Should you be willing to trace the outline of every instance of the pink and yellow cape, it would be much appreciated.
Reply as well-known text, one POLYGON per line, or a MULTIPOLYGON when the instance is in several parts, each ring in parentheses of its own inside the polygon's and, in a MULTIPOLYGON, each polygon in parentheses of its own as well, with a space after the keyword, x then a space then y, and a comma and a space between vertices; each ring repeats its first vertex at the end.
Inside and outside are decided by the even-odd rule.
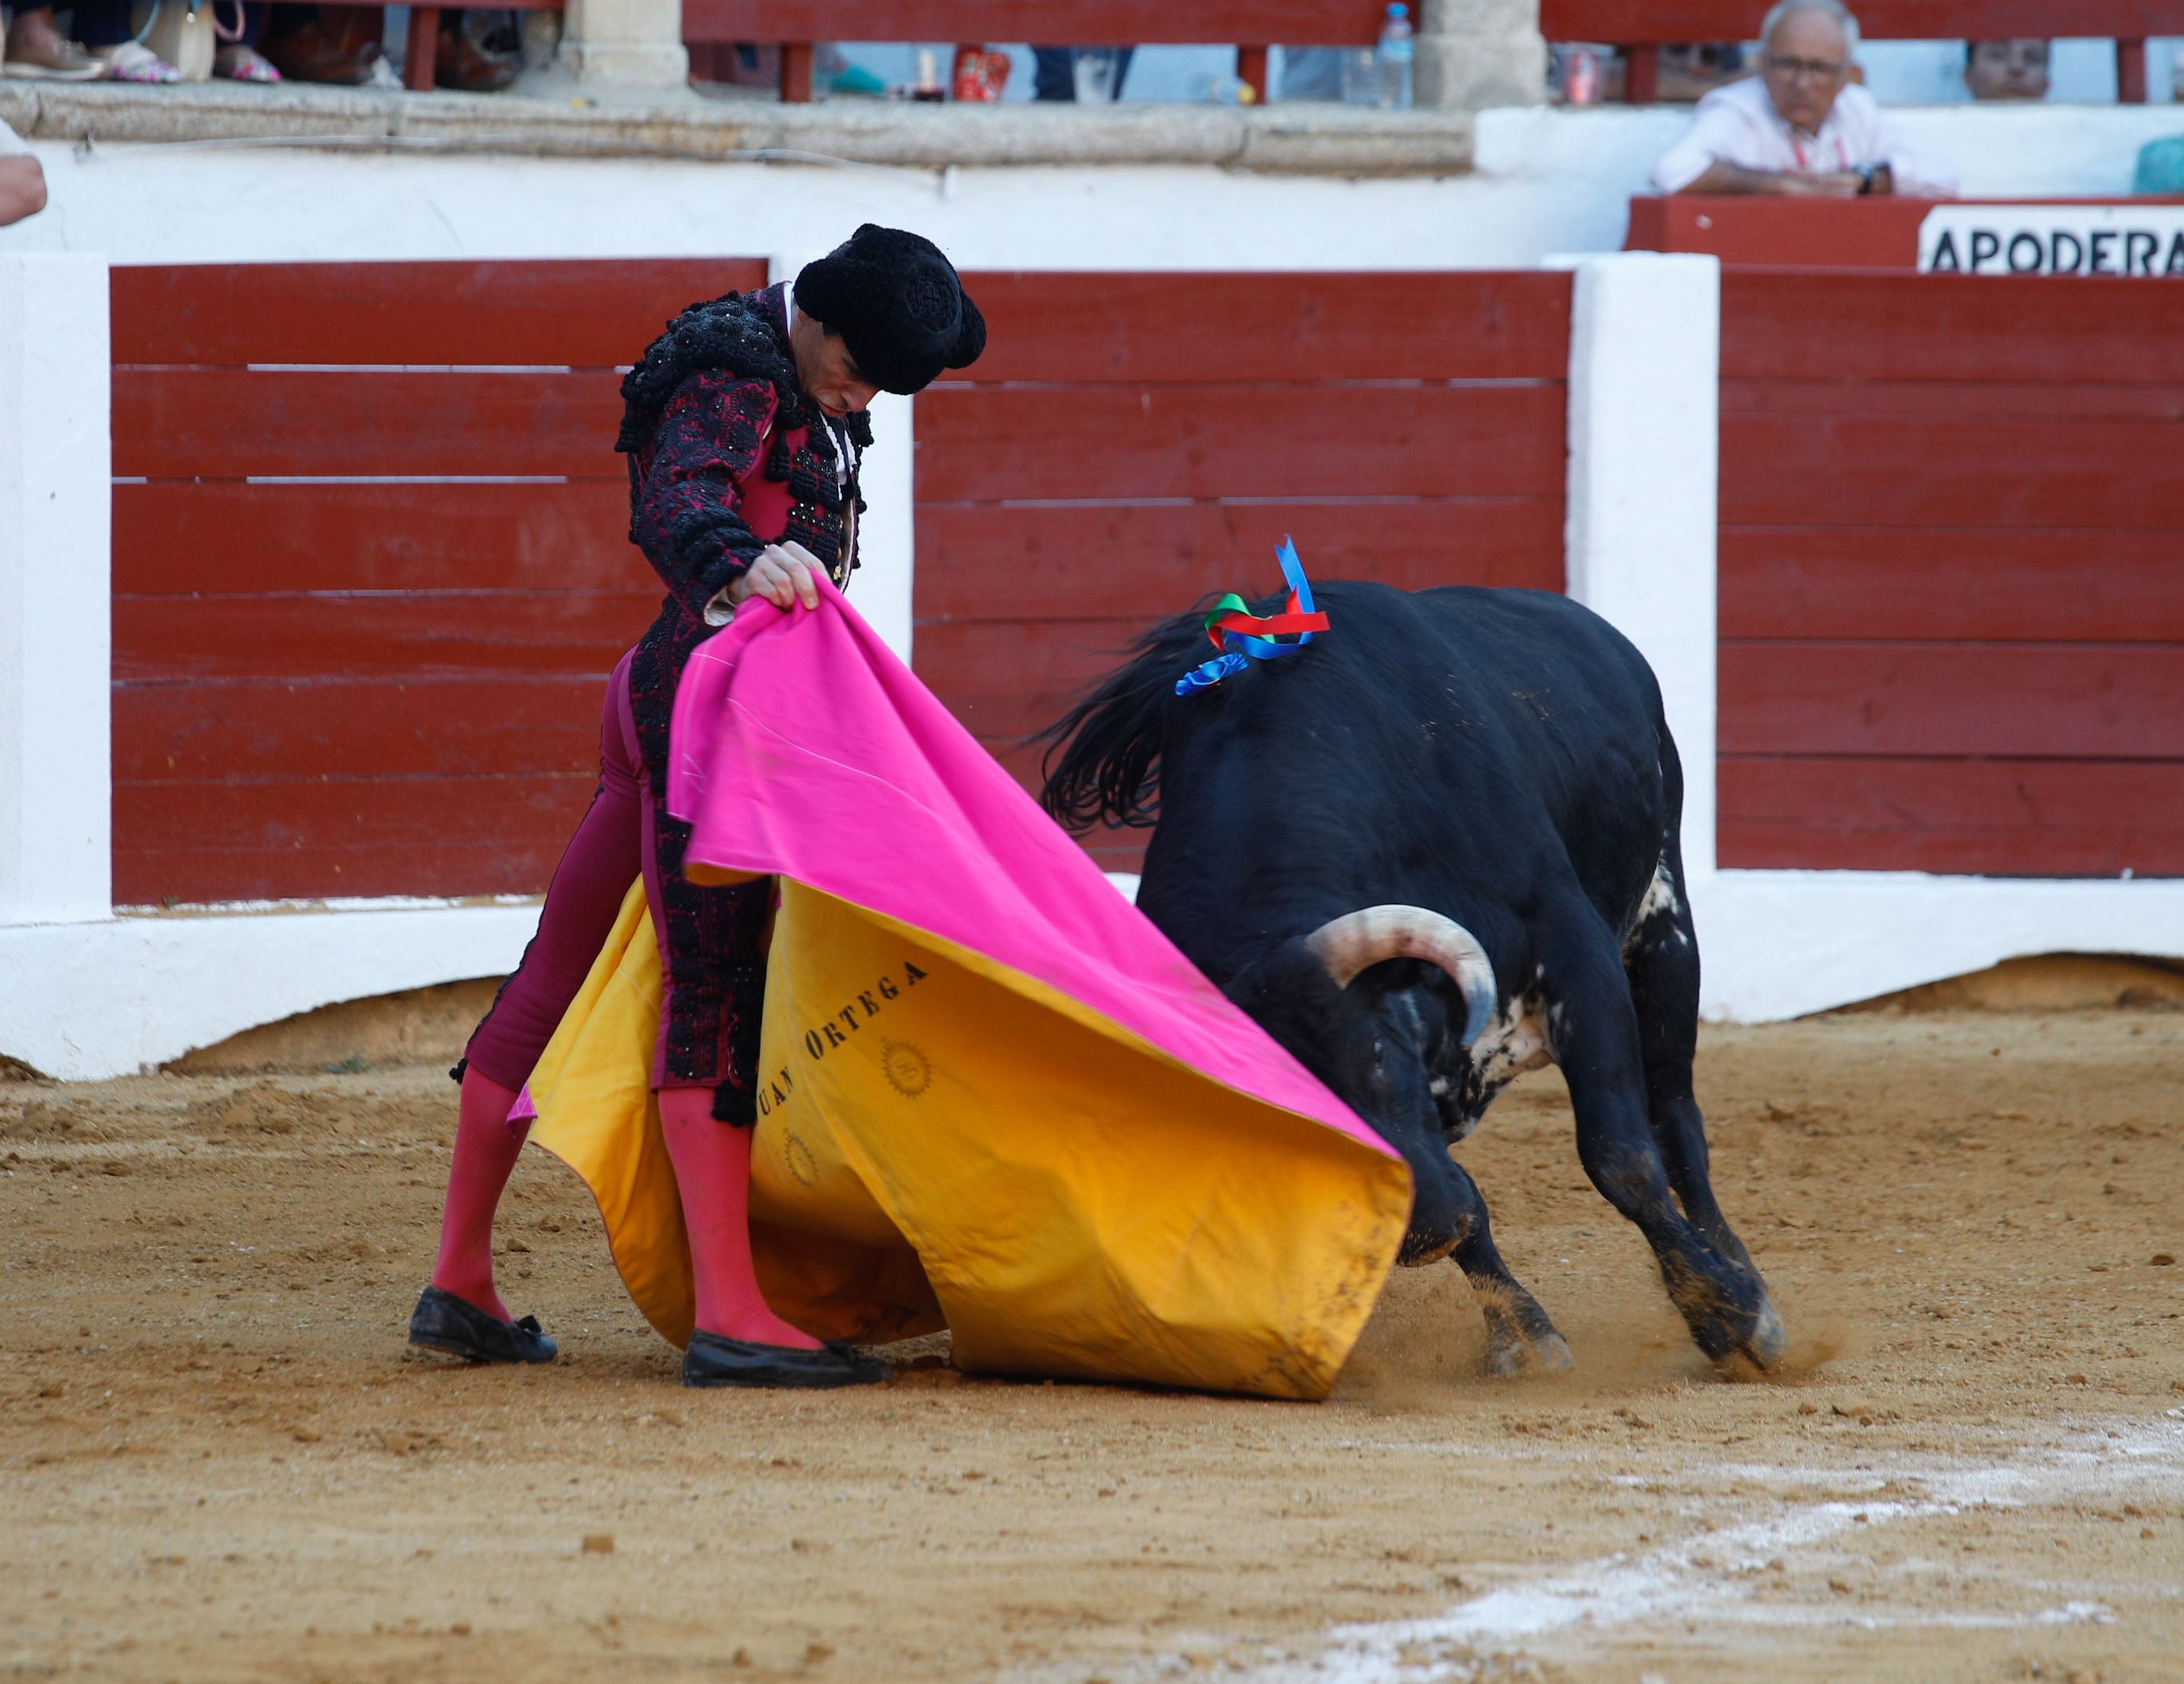
MULTIPOLYGON (((687 869, 699 881, 777 875, 782 896, 770 959, 754 1167, 754 1231, 761 1282, 777 1310, 818 1335, 877 1342, 947 1326, 964 1370, 1134 1381, 1309 1399, 1327 1394, 1377 1298, 1407 1223, 1412 1184, 1403 1161, 1193 968, 822 581, 819 609, 784 614, 755 601, 692 657, 675 703, 669 806, 694 827, 687 869)), ((694 1302, 678 1196, 648 1083, 658 1020, 659 961, 640 885, 531 1081, 537 1142, 577 1169, 598 1198, 617 1264, 637 1304, 666 1338, 687 1342, 694 1302)))

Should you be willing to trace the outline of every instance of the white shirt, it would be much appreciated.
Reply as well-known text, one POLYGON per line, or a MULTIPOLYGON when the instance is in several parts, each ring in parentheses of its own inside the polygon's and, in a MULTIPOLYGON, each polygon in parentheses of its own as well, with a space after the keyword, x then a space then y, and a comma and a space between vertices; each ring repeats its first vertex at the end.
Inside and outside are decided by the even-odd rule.
POLYGON ((3 120, 0 120, 0 156, 25 154, 31 150, 18 134, 3 120))
POLYGON ((1674 193, 1690 186, 1718 161, 1758 171, 1825 174, 1886 164, 1897 193, 1922 197, 1954 197, 1958 187, 1958 170, 1950 160, 1914 153, 1869 91, 1855 83, 1842 87, 1816 135, 1795 130, 1776 110, 1763 81, 1755 76, 1710 92, 1699 101, 1691 128, 1655 164, 1652 183, 1660 193, 1674 193))

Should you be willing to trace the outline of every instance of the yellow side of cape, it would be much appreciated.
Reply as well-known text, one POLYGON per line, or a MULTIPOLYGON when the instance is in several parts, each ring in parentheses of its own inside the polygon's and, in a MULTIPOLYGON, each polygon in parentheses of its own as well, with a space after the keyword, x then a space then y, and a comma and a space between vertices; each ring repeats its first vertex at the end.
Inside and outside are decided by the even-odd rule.
MULTIPOLYGON (((1316 1123, 1230 1091, 1034 978, 794 882, 786 881, 770 962, 753 1183, 754 1237, 761 1285, 779 1313, 816 1334, 877 1342, 949 1326, 957 1364, 967 1370, 1129 1380, 1312 1399, 1326 1395, 1379 1294, 1409 1217, 1409 1173, 1399 1161, 1316 1123)), ((536 1140, 577 1170, 595 1193, 624 1281, 654 1326, 680 1345, 692 1328, 693 1291, 677 1191, 648 1086, 659 1013, 659 964, 640 885, 532 1079, 536 1140)))

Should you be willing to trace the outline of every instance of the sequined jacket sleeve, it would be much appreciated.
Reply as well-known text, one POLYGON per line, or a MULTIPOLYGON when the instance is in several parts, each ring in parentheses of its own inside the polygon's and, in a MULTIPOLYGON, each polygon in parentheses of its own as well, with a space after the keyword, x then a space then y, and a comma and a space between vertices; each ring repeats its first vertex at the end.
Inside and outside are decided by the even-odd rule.
POLYGON ((693 617, 703 620, 707 604, 748 568, 764 546, 741 516, 741 483, 760 466, 767 430, 778 403, 772 385, 715 370, 694 373, 675 391, 646 449, 630 460, 633 486, 632 536, 675 598, 693 617))

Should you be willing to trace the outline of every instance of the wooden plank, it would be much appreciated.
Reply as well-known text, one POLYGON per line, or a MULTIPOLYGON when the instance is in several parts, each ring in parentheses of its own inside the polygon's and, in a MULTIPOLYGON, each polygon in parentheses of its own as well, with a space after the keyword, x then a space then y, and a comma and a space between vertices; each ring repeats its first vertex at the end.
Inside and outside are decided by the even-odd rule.
POLYGON ((767 262, 760 258, 116 265, 111 272, 112 355, 115 364, 499 364, 612 367, 632 364, 672 314, 693 301, 767 285, 767 262))
POLYGON ((1836 199, 1685 194, 1635 197, 1630 202, 1627 249, 1704 253, 1717 256, 1726 264, 1795 265, 1798 267, 1915 269, 1919 229, 1933 203, 1893 195, 1836 199))
POLYGON ((421 593, 231 595, 114 599, 114 674, 119 680, 420 676, 486 673, 604 675, 656 617, 658 597, 629 592, 458 592, 421 593))
POLYGON ((1724 638, 2132 642, 2184 641, 2184 533, 2172 531, 2056 530, 1724 527, 1720 531, 1719 627, 1724 638))
POLYGON ((994 42, 1026 40, 1092 44, 1142 43, 1368 45, 1376 42, 1384 8, 1370 0, 1264 0, 1262 4, 1240 0, 683 0, 683 38, 694 42, 938 41, 994 42))
MULTIPOLYGON (((2059 0, 1862 0, 1856 11, 1862 35, 1871 39, 1936 40, 2057 36, 2141 36, 2184 33, 2184 0, 2068 0, 2067 7, 2059 0)), ((1540 28, 1549 41, 1672 43, 1748 40, 1757 29, 1759 14, 1741 0, 1541 0, 1540 28)))
POLYGON ((919 628, 914 644, 914 670, 959 721, 990 747, 1025 738, 1057 720, 1097 680, 1127 659, 1130 645, 1146 623, 1140 618, 1084 620, 1061 624, 945 623, 919 628))
POLYGON ((1920 419, 1887 416, 1724 416, 1721 427, 1720 520, 1729 525, 2184 528, 2184 476, 2173 472, 2176 428, 2152 421, 1999 420, 1958 420, 1942 425, 1920 419))
POLYGON ((613 447, 621 415, 618 376, 610 371, 526 373, 265 372, 218 369, 117 369, 114 381, 114 473, 122 477, 235 479, 250 475, 566 475, 619 480, 627 470, 613 447))
POLYGON ((1724 380, 1719 391, 1724 420, 1747 416, 1780 414, 1807 416, 1864 415, 1918 418, 1937 425, 1977 420, 2122 420, 2157 422, 2171 428, 2184 419, 2184 385, 2126 384, 2111 381, 1976 382, 1960 381, 1846 381, 1836 382, 1802 380, 1724 380))
POLYGON ((1559 497, 1240 503, 1233 502, 1023 508, 989 504, 921 504, 916 510, 916 614, 920 625, 946 621, 1135 617, 1150 621, 1188 609, 1202 593, 1234 589, 1249 596, 1281 586, 1274 549, 1292 535, 1312 579, 1372 578, 1412 589, 1439 584, 1497 584, 1558 591, 1563 583, 1563 506, 1559 497))
POLYGON ((1564 472, 1564 394, 1552 386, 1240 386, 978 389, 930 392, 919 400, 916 497, 920 503, 1011 499, 1416 495, 1559 495, 1564 472))
POLYGON ((114 487, 114 589, 119 596, 170 596, 214 592, 449 590, 638 592, 661 595, 658 578, 628 539, 629 500, 626 480, 600 479, 540 484, 247 484, 235 481, 124 483, 114 487))
POLYGON ((979 271, 963 277, 989 325, 988 351, 969 369, 947 374, 944 382, 1206 383, 1250 378, 1432 381, 1466 379, 1531 379, 1562 382, 1567 375, 1571 277, 1567 273, 1124 274, 979 271))
POLYGON ((2158 760, 2184 758, 2184 644, 2126 645, 1725 642, 1719 648, 1719 750, 1725 754, 1786 754, 2045 757, 2158 760))
POLYGON ((1719 851, 1724 866, 1766 869, 1882 870, 2043 876, 2184 875, 2184 764, 2086 760, 1798 759, 1724 755, 1719 765, 1719 851))
POLYGON ((566 776, 427 780, 348 780, 307 783, 117 785, 114 808, 115 898, 120 904, 390 894, 443 896, 542 892, 593 791, 591 777, 566 776))
MULTIPOLYGON (((345 777, 411 780, 502 775, 596 776, 605 672, 551 676, 401 677, 119 684, 113 690, 113 756, 116 781, 136 785, 174 781, 237 785, 345 777)), ((189 845, 190 833, 175 832, 176 846, 189 845)))
POLYGON ((1723 276, 1721 369, 1726 380, 1931 380, 1995 383, 2110 381, 2125 384, 2184 384, 2184 286, 2126 284, 2095 278, 1848 274, 1806 270, 1730 270, 1723 276))

